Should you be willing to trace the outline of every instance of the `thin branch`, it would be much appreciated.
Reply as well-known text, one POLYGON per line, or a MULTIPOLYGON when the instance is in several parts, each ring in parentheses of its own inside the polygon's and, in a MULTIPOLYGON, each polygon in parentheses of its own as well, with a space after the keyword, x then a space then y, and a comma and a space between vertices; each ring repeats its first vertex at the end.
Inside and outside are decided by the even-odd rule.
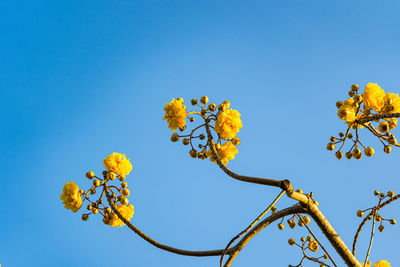
POLYGON ((400 113, 392 113, 390 114, 378 114, 372 115, 366 118, 363 118, 359 120, 355 120, 354 123, 360 124, 364 124, 368 122, 384 118, 398 118, 400 117, 400 113))
POLYGON ((367 266, 367 262, 369 257, 370 251, 372 247, 373 237, 374 237, 375 223, 376 215, 376 211, 375 211, 373 216, 373 220, 371 234, 369 245, 366 256, 364 263, 364 266, 367 266))
POLYGON ((238 243, 238 244, 231 248, 231 254, 229 258, 226 262, 224 266, 225 267, 229 267, 238 254, 251 239, 258 233, 273 222, 288 215, 299 213, 307 213, 306 209, 299 204, 294 205, 294 206, 278 211, 261 221, 244 236, 242 238, 238 243))
MULTIPOLYGON (((353 243, 352 250, 353 255, 355 255, 356 245, 359 235, 363 227, 368 220, 368 216, 373 214, 373 211, 372 211, 366 216, 365 216, 363 220, 360 224, 356 232, 353 243)), ((392 198, 384 202, 378 206, 376 208, 376 212, 387 205, 396 200, 400 198, 400 193, 392 198)))
POLYGON ((223 265, 223 260, 224 256, 228 250, 231 244, 233 243, 244 234, 248 232, 266 213, 273 207, 282 196, 285 192, 283 189, 281 192, 269 206, 245 229, 237 235, 228 243, 221 256, 220 261, 220 266, 222 267, 223 265))
MULTIPOLYGON (((223 249, 216 250, 198 251, 194 251, 178 249, 173 247, 162 244, 154 240, 145 234, 124 217, 121 214, 116 208, 112 200, 111 196, 109 192, 106 183, 104 186, 108 202, 110 206, 114 212, 118 217, 121 220, 133 231, 146 241, 156 247, 169 252, 182 255, 189 256, 201 257, 210 256, 217 256, 221 255, 224 251, 223 249)), ((226 252, 229 254, 234 250, 232 248, 226 252)))

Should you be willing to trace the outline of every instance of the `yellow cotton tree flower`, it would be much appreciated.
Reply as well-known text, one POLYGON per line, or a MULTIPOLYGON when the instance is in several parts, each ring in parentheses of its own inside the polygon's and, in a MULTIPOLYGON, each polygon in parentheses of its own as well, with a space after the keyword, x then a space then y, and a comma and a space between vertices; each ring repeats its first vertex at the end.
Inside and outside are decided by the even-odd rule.
MULTIPOLYGON (((238 152, 238 150, 231 142, 227 142, 222 145, 222 146, 219 144, 215 145, 215 148, 217 153, 220 158, 222 163, 225 165, 231 160, 235 158, 235 156, 238 152)), ((210 160, 211 161, 217 164, 212 154, 211 148, 207 153, 206 153, 210 160)))
POLYGON ((389 265, 391 264, 386 261, 386 260, 382 260, 377 262, 372 266, 375 267, 392 267, 389 265))
POLYGON ((399 98, 398 94, 390 93, 386 93, 384 99, 384 109, 383 107, 382 113, 386 114, 389 113, 396 113, 400 112, 400 96, 399 98))
POLYGON ((125 154, 117 153, 115 152, 105 158, 103 162, 104 167, 107 169, 114 172, 119 175, 124 176, 128 175, 132 169, 132 165, 129 160, 129 159, 126 158, 125 154))
POLYGON ((79 188, 78 186, 75 182, 71 181, 67 183, 66 183, 63 188, 63 192, 60 196, 60 198, 63 202, 65 208, 72 210, 74 212, 76 212, 81 208, 82 204, 81 194, 79 192, 79 188))
POLYGON ((361 129, 365 126, 362 124, 357 124, 357 125, 355 124, 352 125, 352 123, 354 120, 359 120, 363 118, 365 116, 362 114, 357 114, 354 119, 353 121, 346 121, 346 124, 350 127, 351 124, 352 126, 352 129, 356 129, 357 127, 361 129))
POLYGON ((353 122, 356 118, 356 107, 352 104, 354 104, 354 100, 353 98, 347 99, 349 100, 344 101, 343 105, 340 106, 337 114, 339 118, 348 122, 353 122))
POLYGON ((169 129, 173 130, 174 132, 177 128, 181 128, 185 127, 186 123, 186 118, 187 114, 186 107, 183 103, 184 102, 182 98, 177 98, 176 100, 174 99, 169 103, 166 104, 164 108, 165 114, 163 118, 163 119, 167 120, 168 125, 169 129))
POLYGON ((362 95, 365 109, 372 109, 377 112, 380 112, 384 105, 385 90, 381 89, 379 85, 372 83, 368 83, 366 86, 365 90, 362 95))
MULTIPOLYGON (((121 215, 129 221, 133 216, 134 212, 134 208, 133 205, 129 204, 128 206, 116 205, 116 209, 121 213, 121 215)), ((116 214, 113 214, 109 220, 107 220, 107 224, 113 227, 115 227, 116 226, 118 228, 123 226, 126 224, 121 220, 120 220, 116 214)))
POLYGON ((242 122, 240 118, 240 114, 237 110, 227 109, 220 113, 215 123, 215 131, 219 134, 222 139, 226 140, 229 138, 231 139, 235 137, 239 131, 242 126, 242 122))

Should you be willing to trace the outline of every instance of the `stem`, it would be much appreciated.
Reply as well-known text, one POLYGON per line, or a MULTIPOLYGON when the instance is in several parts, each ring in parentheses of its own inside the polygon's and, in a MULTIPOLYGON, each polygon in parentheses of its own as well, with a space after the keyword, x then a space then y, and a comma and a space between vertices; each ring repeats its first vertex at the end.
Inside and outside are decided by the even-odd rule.
MULTIPOLYGON (((185 250, 179 249, 159 243, 148 236, 141 231, 129 221, 124 217, 121 214, 116 208, 112 200, 111 196, 109 192, 106 184, 104 184, 106 196, 109 204, 114 212, 118 217, 121 220, 133 231, 146 241, 156 247, 169 252, 182 255, 189 256, 203 257, 208 256, 218 256, 222 254, 224 250, 220 249, 218 250, 196 251, 185 250)), ((227 254, 230 254, 233 250, 227 250, 227 254)))

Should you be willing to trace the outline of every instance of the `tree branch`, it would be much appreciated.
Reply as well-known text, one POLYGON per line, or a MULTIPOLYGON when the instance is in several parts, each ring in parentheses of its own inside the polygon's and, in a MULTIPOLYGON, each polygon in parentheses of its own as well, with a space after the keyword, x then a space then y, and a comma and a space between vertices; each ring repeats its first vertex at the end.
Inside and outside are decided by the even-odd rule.
MULTIPOLYGON (((198 251, 183 250, 162 244, 156 241, 145 234, 124 217, 122 215, 116 208, 113 202, 110 194, 107 187, 107 184, 104 184, 104 188, 107 198, 108 203, 114 212, 118 217, 121 220, 133 231, 146 241, 152 245, 163 250, 173 253, 181 255, 190 256, 200 257, 213 256, 217 256, 221 255, 224 251, 223 249, 216 250, 198 251)), ((229 249, 225 254, 231 254, 234 249, 229 249)))

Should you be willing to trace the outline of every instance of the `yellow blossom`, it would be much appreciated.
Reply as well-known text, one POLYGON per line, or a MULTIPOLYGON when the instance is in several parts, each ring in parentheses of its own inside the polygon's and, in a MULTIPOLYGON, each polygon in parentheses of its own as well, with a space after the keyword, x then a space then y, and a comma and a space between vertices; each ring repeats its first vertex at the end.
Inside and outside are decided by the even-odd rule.
POLYGON ((229 138, 231 139, 235 137, 239 131, 239 130, 242 126, 242 122, 240 119, 240 114, 237 110, 227 109, 220 113, 215 123, 215 131, 219 134, 222 139, 226 140, 229 138))
POLYGON ((356 108, 353 104, 355 99, 351 98, 345 101, 344 101, 343 105, 340 106, 337 114, 339 118, 348 122, 352 122, 355 120, 356 116, 356 108))
POLYGON ((390 113, 396 113, 400 112, 400 96, 399 98, 398 94, 390 93, 386 93, 384 99, 384 106, 382 112, 383 113, 385 114, 390 113))
POLYGON ((81 194, 79 192, 79 188, 78 186, 75 182, 71 181, 67 183, 66 183, 63 188, 63 192, 60 196, 60 198, 63 202, 65 208, 72 210, 74 212, 76 212, 81 208, 82 204, 81 194))
MULTIPOLYGON (((134 208, 133 205, 129 204, 128 206, 124 206, 116 205, 116 209, 121 213, 121 215, 129 221, 133 216, 134 212, 134 208)), ((109 220, 107 220, 107 224, 113 227, 115 227, 116 226, 118 228, 123 226, 126 224, 121 220, 120 220, 116 214, 113 214, 109 220)))
POLYGON ((174 99, 169 103, 166 104, 164 108, 165 114, 163 118, 163 119, 167 120, 168 125, 169 129, 173 130, 174 131, 178 128, 182 128, 186 126, 186 121, 185 119, 187 114, 186 107, 183 103, 183 99, 181 98, 177 98, 179 99, 174 99))
POLYGON ((382 260, 377 262, 372 266, 375 267, 392 267, 389 265, 391 264, 386 261, 386 260, 382 260))
POLYGON ((126 158, 125 154, 118 153, 114 152, 108 156, 104 159, 103 164, 105 167, 107 169, 114 172, 119 175, 124 176, 128 175, 132 169, 132 166, 129 160, 129 159, 126 158))
MULTIPOLYGON (((217 153, 221 160, 222 164, 226 165, 229 161, 230 160, 234 159, 236 154, 238 153, 238 149, 230 142, 227 142, 222 145, 222 146, 219 144, 215 145, 215 148, 217 153)), ((209 157, 210 161, 217 163, 214 159, 211 149, 207 151, 206 155, 209 157)))
POLYGON ((318 242, 316 241, 311 241, 310 243, 309 241, 308 247, 311 251, 316 252, 319 250, 318 242))
POLYGON ((379 85, 372 83, 368 83, 365 90, 362 95, 365 109, 372 109, 377 112, 380 112, 384 105, 384 101, 385 93, 383 89, 381 89, 379 85))

